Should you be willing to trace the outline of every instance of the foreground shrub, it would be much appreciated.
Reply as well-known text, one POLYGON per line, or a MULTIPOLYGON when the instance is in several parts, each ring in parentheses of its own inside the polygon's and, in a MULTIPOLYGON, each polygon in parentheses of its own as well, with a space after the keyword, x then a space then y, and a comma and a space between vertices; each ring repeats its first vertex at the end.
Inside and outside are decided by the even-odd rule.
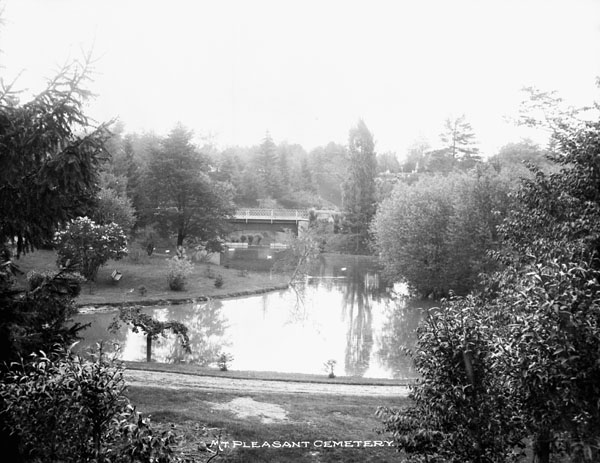
MULTIPOLYGON (((71 319, 78 311, 73 299, 80 294, 83 277, 68 267, 57 272, 29 272, 27 276, 29 291, 10 286, 0 291, 0 366, 6 362, 17 361, 22 357, 26 357, 32 352, 41 350, 50 351, 55 345, 68 346, 78 339, 79 333, 85 326, 79 322, 75 322, 71 319)), ((0 288, 2 285, 2 275, 0 270, 0 288)))
POLYGON ((384 431, 392 433, 398 447, 413 463, 422 461, 452 463, 474 462, 497 463, 510 461, 519 454, 518 450, 524 434, 522 425, 515 419, 516 413, 507 397, 507 381, 492 368, 497 355, 496 340, 489 327, 494 315, 480 309, 479 301, 474 297, 446 300, 439 309, 430 312, 418 330, 418 344, 411 354, 420 378, 410 392, 411 405, 401 410, 380 407, 377 413, 384 423, 384 431))
POLYGON ((493 254, 502 265, 501 271, 484 275, 481 295, 450 301, 430 316, 420 330, 414 360, 422 378, 411 394, 414 403, 404 410, 379 410, 387 431, 392 432, 400 448, 419 461, 492 463, 509 461, 512 448, 519 448, 520 436, 529 440, 535 463, 568 462, 600 462, 600 181, 600 121, 572 127, 563 123, 553 140, 559 151, 551 157, 561 167, 545 173, 532 166, 532 174, 513 195, 511 210, 498 228, 502 241, 501 250, 493 254))
POLYGON ((122 365, 104 353, 101 348, 87 360, 71 353, 58 352, 48 356, 42 352, 29 363, 13 364, 0 385, 1 411, 4 427, 18 438, 23 461, 76 463, 85 462, 174 462, 171 446, 176 438, 169 432, 157 435, 152 431, 149 421, 136 412, 125 395, 125 384, 122 365))
POLYGON ((118 260, 127 255, 126 237, 121 228, 115 224, 99 225, 87 217, 81 217, 71 221, 65 229, 56 233, 55 238, 58 255, 58 265, 62 267, 69 263, 74 265, 88 281, 94 281, 100 267, 107 263, 109 259, 118 260))

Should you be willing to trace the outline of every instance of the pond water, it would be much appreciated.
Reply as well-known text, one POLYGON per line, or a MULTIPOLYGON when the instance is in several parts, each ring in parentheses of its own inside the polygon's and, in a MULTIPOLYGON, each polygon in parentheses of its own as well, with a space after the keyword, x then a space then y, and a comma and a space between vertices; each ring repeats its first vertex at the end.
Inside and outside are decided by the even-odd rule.
MULTIPOLYGON (((191 362, 201 365, 213 364, 220 351, 233 356, 229 369, 299 373, 325 374, 324 362, 335 360, 335 374, 371 378, 410 378, 415 376, 410 361, 401 351, 401 346, 411 347, 415 342, 416 328, 429 302, 408 300, 383 284, 374 259, 364 257, 327 255, 322 257, 305 282, 287 290, 246 297, 178 305, 148 307, 143 310, 160 320, 177 320, 187 325, 190 332, 192 354, 185 354, 172 336, 153 342, 153 360, 161 362, 191 362)), ((107 331, 116 311, 78 315, 77 322, 91 322, 92 326, 85 331, 81 348, 86 348, 101 340, 117 342, 121 347, 121 359, 145 361, 146 345, 144 336, 122 326, 118 332, 112 334, 107 331)))

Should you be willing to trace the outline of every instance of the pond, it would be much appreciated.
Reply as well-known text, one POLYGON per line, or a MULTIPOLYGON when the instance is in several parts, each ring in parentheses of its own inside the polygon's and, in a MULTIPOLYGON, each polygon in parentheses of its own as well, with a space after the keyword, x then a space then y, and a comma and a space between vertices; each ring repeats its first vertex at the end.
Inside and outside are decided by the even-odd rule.
MULTIPOLYGON (((417 326, 423 315, 423 308, 431 306, 431 302, 411 300, 383 284, 378 272, 376 260, 366 257, 329 255, 323 256, 303 284, 287 290, 246 297, 178 305, 148 307, 143 310, 160 320, 176 320, 185 324, 190 331, 192 354, 185 354, 173 337, 162 338, 153 344, 153 360, 161 362, 187 361, 205 366, 211 364, 222 351, 234 357, 228 366, 234 370, 271 371, 294 373, 325 374, 324 362, 335 360, 335 374, 371 378, 411 378, 415 376, 410 361, 402 352, 400 346, 411 347, 415 342, 417 326)), ((107 329, 117 312, 111 311, 78 315, 77 322, 91 322, 92 326, 85 331, 81 349, 103 340, 117 342, 121 347, 121 359, 145 361, 145 337, 122 326, 118 332, 111 334, 107 329)))

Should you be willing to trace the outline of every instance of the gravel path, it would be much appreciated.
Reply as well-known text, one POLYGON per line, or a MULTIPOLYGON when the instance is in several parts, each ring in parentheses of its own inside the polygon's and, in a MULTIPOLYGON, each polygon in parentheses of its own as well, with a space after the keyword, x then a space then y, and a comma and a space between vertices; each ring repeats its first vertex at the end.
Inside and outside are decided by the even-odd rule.
POLYGON ((381 386, 314 383, 290 381, 282 381, 224 378, 162 372, 127 369, 125 375, 126 382, 133 386, 160 387, 159 388, 205 390, 227 392, 269 393, 283 394, 287 393, 316 394, 335 394, 349 396, 394 396, 406 397, 409 389, 405 386, 381 386))

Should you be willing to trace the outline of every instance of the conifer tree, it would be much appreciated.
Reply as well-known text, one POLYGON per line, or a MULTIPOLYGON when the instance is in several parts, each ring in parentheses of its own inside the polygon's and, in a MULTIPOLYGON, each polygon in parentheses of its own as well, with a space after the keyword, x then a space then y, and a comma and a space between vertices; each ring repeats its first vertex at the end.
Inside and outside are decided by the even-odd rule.
POLYGON ((358 121, 357 126, 351 129, 349 135, 349 151, 348 174, 342 186, 344 217, 344 231, 352 236, 354 252, 366 252, 369 240, 369 226, 376 210, 376 196, 375 179, 377 166, 373 136, 362 119, 358 121))

